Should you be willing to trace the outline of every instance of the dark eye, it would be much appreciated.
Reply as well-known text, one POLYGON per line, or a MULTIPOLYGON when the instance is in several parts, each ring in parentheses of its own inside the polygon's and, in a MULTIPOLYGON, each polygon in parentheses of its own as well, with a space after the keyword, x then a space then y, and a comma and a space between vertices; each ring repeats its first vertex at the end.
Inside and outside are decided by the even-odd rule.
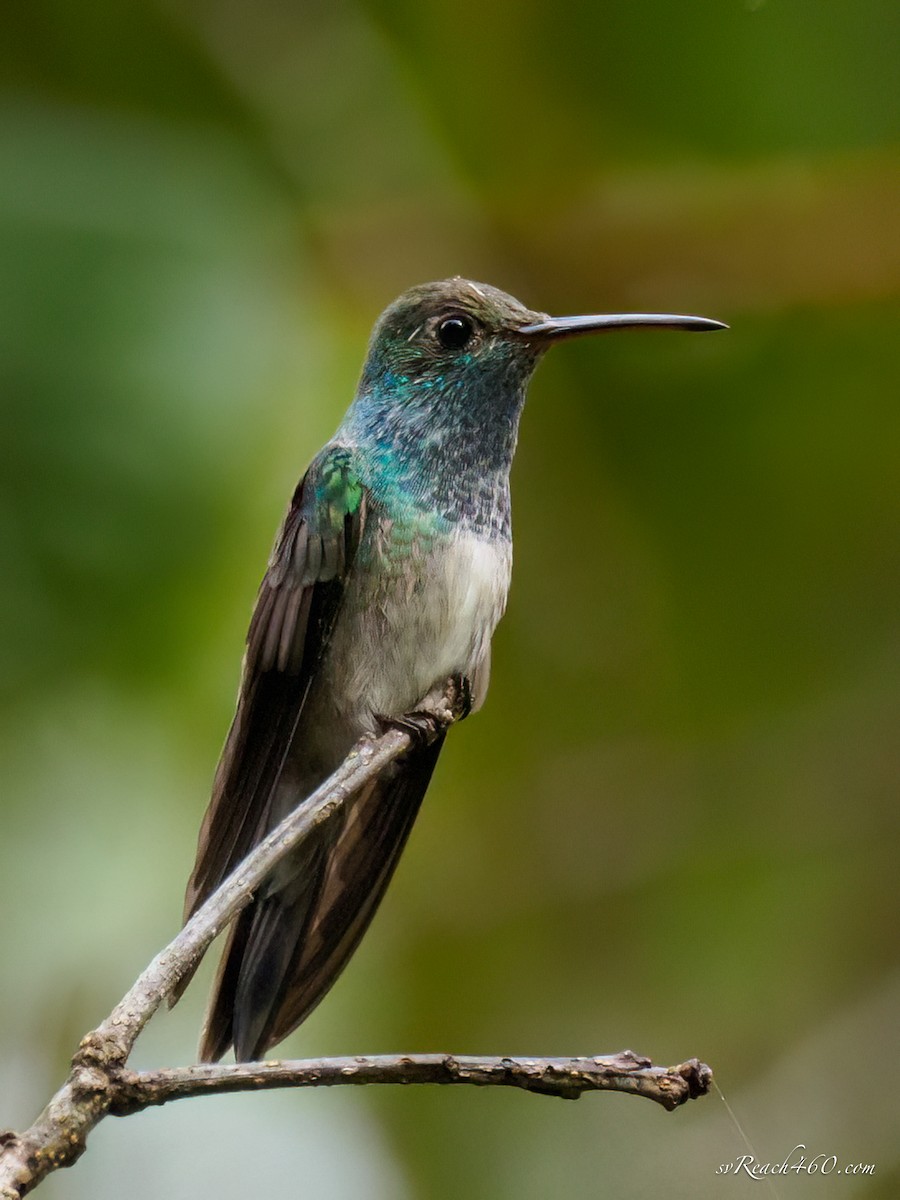
POLYGON ((461 316, 455 316, 444 319, 439 325, 437 331, 438 340, 443 347, 448 350, 458 350, 464 347, 472 337, 473 329, 471 321, 461 316))

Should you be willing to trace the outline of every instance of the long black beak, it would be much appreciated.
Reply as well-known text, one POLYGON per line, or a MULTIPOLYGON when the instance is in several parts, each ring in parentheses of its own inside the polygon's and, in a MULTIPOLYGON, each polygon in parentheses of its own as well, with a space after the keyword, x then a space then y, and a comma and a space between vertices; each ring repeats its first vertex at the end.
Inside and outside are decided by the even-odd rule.
POLYGON ((727 325, 716 320, 692 315, 625 313, 550 318, 518 328, 517 332, 529 338, 556 340, 613 329, 623 329, 647 327, 659 327, 698 332, 728 329, 727 325))

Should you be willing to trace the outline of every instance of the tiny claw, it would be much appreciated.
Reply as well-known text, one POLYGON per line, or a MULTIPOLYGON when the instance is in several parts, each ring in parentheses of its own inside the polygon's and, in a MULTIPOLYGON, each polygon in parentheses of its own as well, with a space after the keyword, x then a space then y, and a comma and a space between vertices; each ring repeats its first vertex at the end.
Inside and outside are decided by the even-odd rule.
POLYGON ((454 719, 461 720, 469 716, 472 710, 472 697, 470 679, 461 673, 450 677, 446 694, 454 719))

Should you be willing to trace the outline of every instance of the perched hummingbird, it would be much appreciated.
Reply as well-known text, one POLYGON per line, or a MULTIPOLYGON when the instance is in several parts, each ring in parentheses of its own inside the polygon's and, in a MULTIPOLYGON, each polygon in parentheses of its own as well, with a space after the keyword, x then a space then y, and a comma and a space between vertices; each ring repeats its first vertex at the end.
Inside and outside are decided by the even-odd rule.
MULTIPOLYGON (((250 625, 237 708, 218 767, 185 900, 189 917, 267 832, 333 772, 362 734, 378 732, 457 679, 472 712, 482 705, 488 684, 491 636, 505 608, 512 558, 509 477, 528 380, 546 349, 567 337, 646 325, 698 331, 725 328, 720 322, 692 316, 629 314, 552 318, 487 285, 456 278, 411 288, 386 309, 375 326, 357 393, 336 435, 317 455, 294 493, 265 574, 250 625)), ((233 1045, 237 1061, 258 1059, 299 1025, 329 990, 363 936, 390 880, 432 774, 444 736, 429 745, 418 745, 315 832, 281 864, 232 925, 207 1012, 200 1052, 202 1060, 217 1060, 233 1045)))

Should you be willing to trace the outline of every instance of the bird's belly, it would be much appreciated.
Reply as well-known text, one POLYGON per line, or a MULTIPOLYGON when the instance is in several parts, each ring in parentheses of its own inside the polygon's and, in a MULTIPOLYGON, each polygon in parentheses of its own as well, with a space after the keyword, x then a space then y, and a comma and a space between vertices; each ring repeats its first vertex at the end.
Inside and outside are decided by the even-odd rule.
POLYGON ((415 546, 399 563, 389 549, 374 556, 347 590, 327 660, 332 696, 340 698, 343 715, 362 727, 370 727, 372 716, 400 715, 413 709, 435 686, 456 673, 470 677, 487 656, 491 637, 505 607, 511 568, 511 547, 507 541, 490 542, 469 534, 459 534, 417 552, 415 546))

